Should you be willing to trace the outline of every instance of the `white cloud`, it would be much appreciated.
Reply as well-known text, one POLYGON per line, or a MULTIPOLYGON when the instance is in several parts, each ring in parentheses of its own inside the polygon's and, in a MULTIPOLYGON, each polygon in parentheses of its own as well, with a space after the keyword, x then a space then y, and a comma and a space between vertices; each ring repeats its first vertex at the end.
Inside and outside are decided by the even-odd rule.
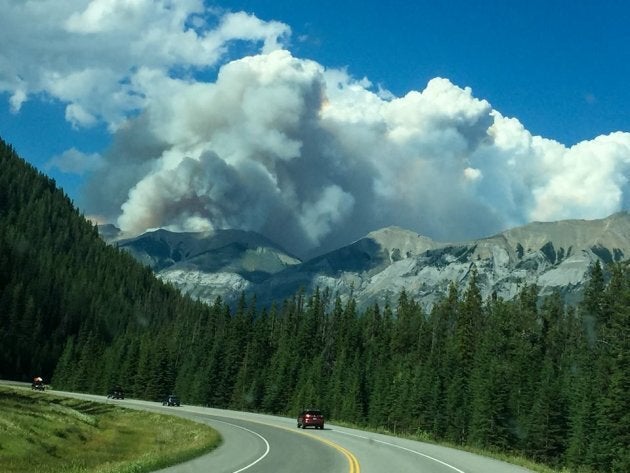
POLYGON ((101 156, 97 153, 93 153, 87 154, 80 151, 75 148, 72 148, 59 155, 55 156, 48 161, 45 166, 46 169, 50 169, 55 168, 65 173, 79 174, 79 175, 99 169, 103 164, 101 156))
MULTIPOLYGON (((137 19, 145 17, 149 14, 148 9, 152 6, 152 2, 144 0, 91 0, 82 12, 73 12, 64 24, 68 31, 78 33, 101 33, 106 31, 119 30, 125 30, 130 27, 139 26, 137 19)), ((199 8, 199 2, 196 2, 196 8, 199 8)))
POLYGON ((285 24, 276 21, 264 22, 254 16, 241 12, 236 12, 223 17, 221 24, 215 34, 225 42, 235 38, 252 41, 264 40, 262 52, 267 53, 280 49, 282 45, 281 40, 287 36, 290 30, 285 24))
POLYGON ((590 141, 581 142, 570 148, 565 148, 555 162, 549 164, 549 178, 532 190, 536 202, 529 214, 533 220, 553 220, 563 218, 598 218, 620 210, 624 195, 630 191, 628 187, 628 176, 630 176, 630 134, 618 132, 605 136, 600 136, 590 141))
POLYGON ((9 100, 12 112, 16 113, 20 111, 22 104, 26 101, 27 95, 23 89, 19 88, 15 88, 9 100))
POLYGON ((479 181, 483 176, 482 172, 478 169, 477 169, 469 167, 464 169, 464 178, 470 181, 479 181))
MULTIPOLYGON (((259 231, 300 255, 317 247, 328 249, 346 243, 384 225, 399 225, 439 239, 451 240, 481 236, 533 220, 602 217, 622 208, 630 199, 630 132, 617 132, 569 147, 555 141, 531 134, 517 119, 505 117, 468 88, 458 87, 445 78, 435 78, 423 89, 398 97, 365 79, 352 78, 346 70, 331 69, 310 60, 295 58, 280 46, 291 30, 286 25, 242 13, 219 13, 207 11, 201 1, 147 0, 41 1, 36 3, 1 0, 0 41, 15 47, 0 50, 0 91, 8 92, 14 111, 31 95, 42 93, 66 103, 66 119, 79 128, 105 120, 114 136, 113 147, 102 155, 102 166, 94 171, 85 210, 115 218, 123 229, 134 233, 157 227, 185 230, 237 228, 259 231), (228 52, 234 40, 245 41, 250 55, 230 61, 228 52), (216 79, 202 79, 194 73, 217 66, 216 79)), ((88 159, 71 150, 50 164, 79 172, 88 159)))
POLYGON ((226 55, 231 42, 241 40, 261 45, 261 49, 266 52, 279 48, 282 41, 290 32, 289 27, 279 22, 265 22, 244 12, 220 14, 218 28, 209 28, 204 19, 213 16, 201 0, 82 0, 23 2, 0 0, 0 43, 12 46, 0 49, 0 92, 7 92, 12 96, 11 105, 16 112, 30 95, 43 93, 68 105, 67 119, 77 126, 90 126, 97 120, 105 120, 113 131, 132 113, 142 110, 152 98, 136 77, 140 70, 150 69, 168 76, 176 71, 189 73, 215 66, 226 55))

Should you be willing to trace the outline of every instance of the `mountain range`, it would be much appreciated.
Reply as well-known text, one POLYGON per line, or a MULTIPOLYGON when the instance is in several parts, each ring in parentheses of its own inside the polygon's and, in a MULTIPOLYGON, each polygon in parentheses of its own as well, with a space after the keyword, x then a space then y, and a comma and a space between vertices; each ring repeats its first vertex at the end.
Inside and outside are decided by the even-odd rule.
POLYGON ((630 259, 630 213, 623 211, 599 220, 566 220, 554 222, 537 222, 508 230, 486 238, 460 242, 438 242, 411 231, 396 227, 389 227, 377 230, 346 246, 303 262, 263 236, 254 232, 237 230, 220 230, 212 232, 178 233, 161 229, 126 239, 114 225, 99 225, 99 233, 107 242, 127 251, 142 263, 152 268, 157 275, 193 297, 211 303, 220 295, 227 302, 235 302, 242 294, 255 295, 258 305, 265 306, 291 296, 302 288, 308 294, 316 288, 328 288, 343 300, 353 296, 359 307, 395 300, 403 289, 427 309, 446 293, 452 281, 462 288, 466 286, 472 270, 476 268, 480 290, 484 298, 492 295, 511 300, 525 285, 537 285, 542 297, 558 291, 568 303, 576 303, 580 298, 591 268, 597 260, 603 265, 630 259))

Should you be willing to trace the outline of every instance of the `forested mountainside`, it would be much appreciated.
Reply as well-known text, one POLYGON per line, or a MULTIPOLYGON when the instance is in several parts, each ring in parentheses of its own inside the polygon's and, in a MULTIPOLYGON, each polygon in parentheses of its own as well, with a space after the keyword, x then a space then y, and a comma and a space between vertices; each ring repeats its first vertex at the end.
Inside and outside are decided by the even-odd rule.
POLYGON ((36 374, 52 375, 53 388, 105 393, 113 384, 121 384, 130 396, 156 400, 173 389, 187 403, 294 415, 303 406, 319 406, 329 418, 392 431, 424 434, 429 438, 520 454, 538 461, 582 472, 630 472, 630 359, 630 268, 622 263, 594 267, 583 302, 576 308, 565 307, 559 295, 548 296, 541 305, 534 286, 525 287, 515 299, 482 298, 475 269, 466 287, 452 286, 428 313, 402 290, 396 301, 359 310, 353 298, 344 302, 327 291, 301 292, 264 310, 257 309, 255 300, 242 299, 233 312, 218 298, 211 306, 193 302, 154 278, 151 272, 126 254, 103 243, 54 183, 20 160, 8 145, 0 145, 0 377, 26 379, 36 374))
MULTIPOLYGON (((0 378, 27 380, 37 373, 50 379, 65 345, 83 346, 90 343, 102 348, 109 345, 123 333, 130 332, 139 334, 180 317, 207 312, 206 306, 181 296, 178 291, 155 279, 152 272, 138 264, 131 256, 104 243, 93 225, 82 216, 55 183, 18 157, 12 147, 0 140, 0 348, 0 378)), ((79 374, 84 370, 94 371, 97 365, 83 366, 73 368, 79 374)))

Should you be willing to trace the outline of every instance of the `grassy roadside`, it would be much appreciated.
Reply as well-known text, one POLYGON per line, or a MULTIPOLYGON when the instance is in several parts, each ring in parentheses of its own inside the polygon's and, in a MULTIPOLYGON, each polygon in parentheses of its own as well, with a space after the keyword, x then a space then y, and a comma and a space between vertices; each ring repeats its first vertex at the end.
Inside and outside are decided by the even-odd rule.
POLYGON ((29 470, 44 473, 139 473, 152 471, 187 460, 216 448, 221 440, 219 434, 208 426, 173 416, 125 409, 112 405, 55 396, 49 393, 33 392, 23 389, 0 386, 0 470, 4 473, 22 473, 29 470))

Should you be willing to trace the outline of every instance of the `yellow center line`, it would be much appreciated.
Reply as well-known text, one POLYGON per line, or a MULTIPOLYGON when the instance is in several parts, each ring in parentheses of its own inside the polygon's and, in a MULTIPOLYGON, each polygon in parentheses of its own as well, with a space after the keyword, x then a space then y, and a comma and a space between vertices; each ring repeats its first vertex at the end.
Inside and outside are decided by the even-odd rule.
MULTIPOLYGON (((251 422, 288 431, 294 434, 299 434, 321 442, 333 448, 343 454, 346 458, 349 464, 349 473, 360 473, 360 466, 358 461, 354 454, 340 445, 330 440, 319 437, 305 432, 299 431, 280 425, 273 423, 269 423, 258 420, 244 419, 239 419, 247 422, 251 422)), ((214 414, 208 414, 212 416, 214 414)))
MULTIPOLYGON (((352 452, 337 444, 329 440, 309 434, 301 432, 296 432, 324 443, 328 445, 342 453, 347 459, 349 463, 349 473, 360 473, 360 468, 359 463, 357 459, 352 452)), ((290 430, 289 428, 285 430, 290 430)))

